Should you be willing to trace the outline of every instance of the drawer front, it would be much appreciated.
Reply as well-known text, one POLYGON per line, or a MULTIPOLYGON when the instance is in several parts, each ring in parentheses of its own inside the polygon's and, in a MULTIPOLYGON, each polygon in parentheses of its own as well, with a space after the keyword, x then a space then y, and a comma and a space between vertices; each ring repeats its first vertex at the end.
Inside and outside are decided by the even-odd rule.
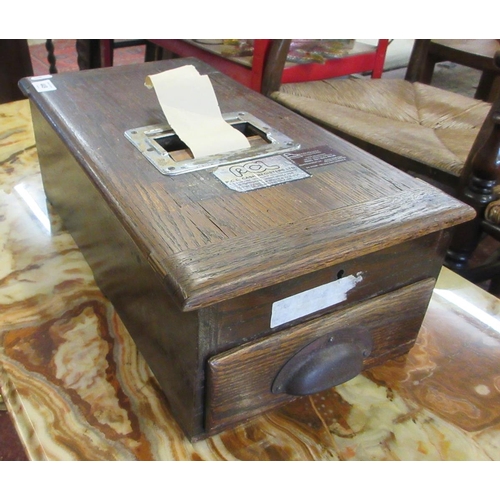
POLYGON ((351 332, 356 336, 358 331, 369 332, 372 344, 368 350, 369 354, 362 362, 362 369, 368 368, 408 351, 415 342, 435 284, 435 279, 427 279, 400 289, 279 332, 267 338, 248 343, 213 357, 208 361, 207 382, 206 426, 208 432, 213 432, 274 407, 295 397, 276 390, 275 379, 286 370, 285 366, 292 358, 296 359, 313 346, 315 341, 321 348, 323 338, 337 342, 351 332))
MULTIPOLYGON (((243 296, 218 304, 215 309, 217 340, 221 352, 248 342, 306 321, 390 292, 419 281, 436 277, 439 273, 446 249, 449 244, 449 233, 446 231, 433 234, 365 255, 295 279, 253 292, 243 296), (296 319, 292 317, 289 322, 273 323, 273 305, 294 296, 329 284, 343 286, 343 282, 350 280, 355 285, 345 290, 344 297, 325 305, 312 312, 305 312, 296 319)), ((295 309, 300 312, 300 304, 295 309)))

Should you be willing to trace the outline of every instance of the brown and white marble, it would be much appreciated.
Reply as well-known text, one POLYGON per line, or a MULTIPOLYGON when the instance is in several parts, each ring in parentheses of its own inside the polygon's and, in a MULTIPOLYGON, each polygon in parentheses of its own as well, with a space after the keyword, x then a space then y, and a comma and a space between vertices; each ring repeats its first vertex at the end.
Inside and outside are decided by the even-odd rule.
POLYGON ((62 229, 59 217, 46 208, 27 100, 0 105, 0 387, 28 455, 32 460, 496 460, 500 459, 500 301, 447 270, 442 271, 417 342, 409 354, 371 370, 342 385, 314 396, 302 398, 199 443, 190 443, 170 415, 167 400, 110 303, 98 290, 89 267, 69 234, 62 229))

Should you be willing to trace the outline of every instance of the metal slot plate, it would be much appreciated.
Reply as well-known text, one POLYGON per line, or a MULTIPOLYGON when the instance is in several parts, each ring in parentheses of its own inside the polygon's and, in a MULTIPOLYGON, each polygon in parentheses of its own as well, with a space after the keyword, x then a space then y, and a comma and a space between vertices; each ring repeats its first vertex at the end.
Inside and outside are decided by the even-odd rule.
POLYGON ((148 126, 127 130, 125 136, 148 160, 155 168, 165 175, 175 175, 247 161, 299 149, 300 145, 292 140, 287 136, 250 114, 245 112, 236 112, 222 115, 225 121, 231 125, 247 124, 256 129, 267 144, 252 146, 246 149, 238 150, 216 155, 212 155, 202 158, 191 158, 180 161, 174 160, 170 153, 160 145, 159 141, 171 138, 177 137, 173 129, 167 124, 148 126))

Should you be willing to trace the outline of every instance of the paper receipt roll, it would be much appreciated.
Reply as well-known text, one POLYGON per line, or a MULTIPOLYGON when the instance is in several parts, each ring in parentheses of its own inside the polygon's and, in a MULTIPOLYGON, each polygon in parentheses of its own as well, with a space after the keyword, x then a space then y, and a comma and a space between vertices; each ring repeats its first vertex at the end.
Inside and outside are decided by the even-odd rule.
POLYGON ((227 152, 250 147, 248 139, 240 132, 227 123, 222 117, 213 87, 207 75, 200 75, 194 66, 188 65, 146 77, 145 85, 149 88, 154 88, 161 107, 169 124, 177 135, 189 148, 195 158, 227 152))

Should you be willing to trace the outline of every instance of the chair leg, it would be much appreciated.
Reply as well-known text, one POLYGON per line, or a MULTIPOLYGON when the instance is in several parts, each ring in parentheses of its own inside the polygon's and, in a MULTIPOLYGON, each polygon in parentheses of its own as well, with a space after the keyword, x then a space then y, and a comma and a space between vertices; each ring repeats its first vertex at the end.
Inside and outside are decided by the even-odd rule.
POLYGON ((445 257, 444 265, 448 268, 458 273, 463 275, 468 268, 468 263, 472 254, 477 247, 481 238, 482 233, 481 224, 481 218, 477 215, 476 218, 455 228, 452 241, 445 257))
POLYGON ((429 52, 431 40, 427 39, 416 39, 412 51, 405 75, 405 80, 412 82, 430 83, 434 69, 435 62, 429 52))
POLYGON ((474 97, 479 100, 482 100, 487 102, 491 102, 495 101, 498 96, 498 76, 492 73, 484 71, 481 75, 474 97))
POLYGON ((148 41, 146 41, 145 52, 145 57, 144 61, 147 62, 154 61, 162 59, 158 53, 158 52, 160 48, 154 44, 148 41))
POLYGON ((101 39, 100 42, 101 67, 112 67, 114 60, 113 56, 114 56, 114 39, 101 39))
POLYGON ((99 68, 101 67, 101 60, 100 39, 77 39, 76 42, 77 60, 80 71, 81 70, 99 68))
POLYGON ((45 47, 47 51, 47 59, 49 63, 49 73, 52 74, 57 74, 58 72, 56 66, 56 59, 54 51, 54 45, 52 41, 52 39, 47 39, 45 45, 45 47))
POLYGON ((477 246, 482 234, 482 223, 486 208, 496 197, 494 189, 500 177, 500 114, 499 105, 495 104, 490 111, 488 117, 494 123, 490 131, 485 125, 483 130, 489 132, 489 136, 473 155, 471 161, 466 163, 464 169, 465 175, 457 197, 472 207, 478 212, 476 218, 457 227, 445 260, 445 265, 458 272, 465 270, 470 256, 477 246))

